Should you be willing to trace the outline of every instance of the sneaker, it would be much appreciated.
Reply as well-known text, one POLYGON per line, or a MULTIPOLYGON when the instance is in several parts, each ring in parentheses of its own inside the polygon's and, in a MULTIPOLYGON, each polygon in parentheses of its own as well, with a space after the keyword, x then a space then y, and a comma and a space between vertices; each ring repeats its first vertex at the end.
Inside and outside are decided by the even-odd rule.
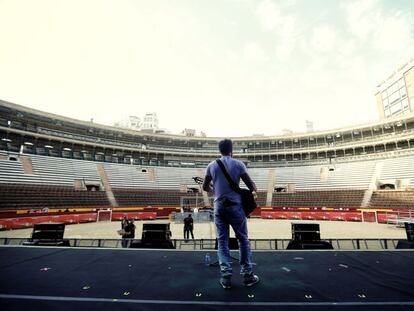
POLYGON ((258 283, 260 279, 259 278, 258 276, 252 273, 251 274, 244 276, 244 286, 249 287, 250 287, 258 283))
POLYGON ((221 286, 225 289, 227 289, 231 288, 231 278, 227 277, 222 277, 221 279, 220 277, 220 282, 221 286))

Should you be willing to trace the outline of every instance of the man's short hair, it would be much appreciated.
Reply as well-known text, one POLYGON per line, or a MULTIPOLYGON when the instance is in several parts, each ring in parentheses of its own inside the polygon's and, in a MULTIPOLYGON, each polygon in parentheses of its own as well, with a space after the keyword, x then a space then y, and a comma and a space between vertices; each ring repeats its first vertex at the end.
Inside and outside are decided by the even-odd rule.
POLYGON ((232 145, 232 141, 229 139, 225 139, 219 142, 219 150, 222 155, 229 155, 233 150, 232 145))

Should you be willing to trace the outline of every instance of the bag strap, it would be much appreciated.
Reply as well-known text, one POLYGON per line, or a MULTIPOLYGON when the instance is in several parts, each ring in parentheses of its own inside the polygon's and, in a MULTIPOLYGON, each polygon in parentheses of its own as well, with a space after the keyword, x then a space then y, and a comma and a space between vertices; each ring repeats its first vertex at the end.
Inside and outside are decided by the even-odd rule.
POLYGON ((229 174, 224 165, 220 159, 217 159, 216 161, 222 171, 228 182, 231 189, 236 192, 239 193, 240 193, 240 188, 234 181, 229 174))

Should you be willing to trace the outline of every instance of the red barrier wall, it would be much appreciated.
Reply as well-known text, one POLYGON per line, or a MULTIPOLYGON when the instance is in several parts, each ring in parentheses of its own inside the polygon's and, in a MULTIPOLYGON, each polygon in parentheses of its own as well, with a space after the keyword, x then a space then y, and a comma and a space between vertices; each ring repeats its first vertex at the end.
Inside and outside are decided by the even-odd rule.
POLYGON ((297 212, 261 211, 261 218, 270 219, 286 219, 309 220, 321 220, 342 221, 362 221, 361 213, 355 212, 297 212))
MULTIPOLYGON (((349 211, 323 211, 319 210, 313 211, 300 211, 301 208, 296 208, 293 210, 262 210, 258 207, 252 215, 266 219, 286 219, 309 220, 351 221, 362 221, 362 213, 353 208, 349 211)), ((47 215, 28 217, 24 217, 0 219, 0 229, 16 229, 32 227, 35 223, 52 222, 61 222, 69 224, 74 223, 95 222, 97 218, 97 213, 85 213, 83 214, 68 214, 52 216, 53 215, 47 215)), ((151 211, 139 212, 112 212, 112 220, 116 221, 120 220, 126 215, 128 219, 143 220, 153 220, 162 217, 168 216, 173 210, 165 208, 152 208, 151 211)), ((397 217, 397 211, 393 212, 385 212, 377 211, 377 217, 376 219, 378 223, 387 223, 388 220, 395 220, 397 217)), ((365 214, 365 221, 375 221, 374 211, 369 216, 365 214)))
MULTIPOLYGON (((60 222, 68 224, 77 223, 95 222, 97 219, 97 213, 86 213, 84 214, 70 214, 66 215, 46 216, 24 217, 4 219, 0 219, 0 229, 18 229, 31 227, 35 224, 39 223, 52 222, 60 222)), ((143 220, 152 220, 157 218, 157 212, 112 212, 112 220, 116 221, 121 219, 126 215, 128 219, 143 220)))
POLYGON ((125 215, 128 219, 141 220, 153 220, 157 218, 157 213, 155 212, 113 212, 112 215, 112 220, 114 221, 118 220, 122 220, 125 215))
POLYGON ((31 227, 36 223, 51 222, 76 223, 95 222, 97 215, 94 213, 90 213, 86 214, 72 214, 66 215, 48 216, 26 217, 14 218, 4 219, 0 219, 0 229, 17 229, 31 227))

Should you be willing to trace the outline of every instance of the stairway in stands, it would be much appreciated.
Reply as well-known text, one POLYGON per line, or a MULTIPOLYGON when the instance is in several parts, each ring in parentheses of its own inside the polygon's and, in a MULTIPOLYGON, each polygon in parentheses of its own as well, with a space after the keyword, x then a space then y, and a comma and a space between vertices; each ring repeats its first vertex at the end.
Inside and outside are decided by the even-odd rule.
POLYGON ((275 184, 276 170, 274 169, 269 169, 267 187, 266 206, 272 206, 273 193, 274 191, 275 184))
POLYGON ((115 197, 113 193, 110 185, 109 180, 104 167, 103 164, 98 164, 97 166, 97 170, 100 177, 106 193, 108 200, 113 208, 118 206, 118 204, 115 197))
POLYGON ((30 157, 28 156, 21 155, 20 157, 20 161, 22 165, 24 173, 24 174, 28 174, 32 175, 34 174, 32 161, 30 157))
POLYGON ((371 181, 367 190, 365 191, 363 199, 361 205, 362 208, 371 206, 370 205, 370 203, 373 192, 376 188, 376 184, 381 174, 384 163, 382 162, 378 162, 375 166, 374 172, 372 176, 371 181))

